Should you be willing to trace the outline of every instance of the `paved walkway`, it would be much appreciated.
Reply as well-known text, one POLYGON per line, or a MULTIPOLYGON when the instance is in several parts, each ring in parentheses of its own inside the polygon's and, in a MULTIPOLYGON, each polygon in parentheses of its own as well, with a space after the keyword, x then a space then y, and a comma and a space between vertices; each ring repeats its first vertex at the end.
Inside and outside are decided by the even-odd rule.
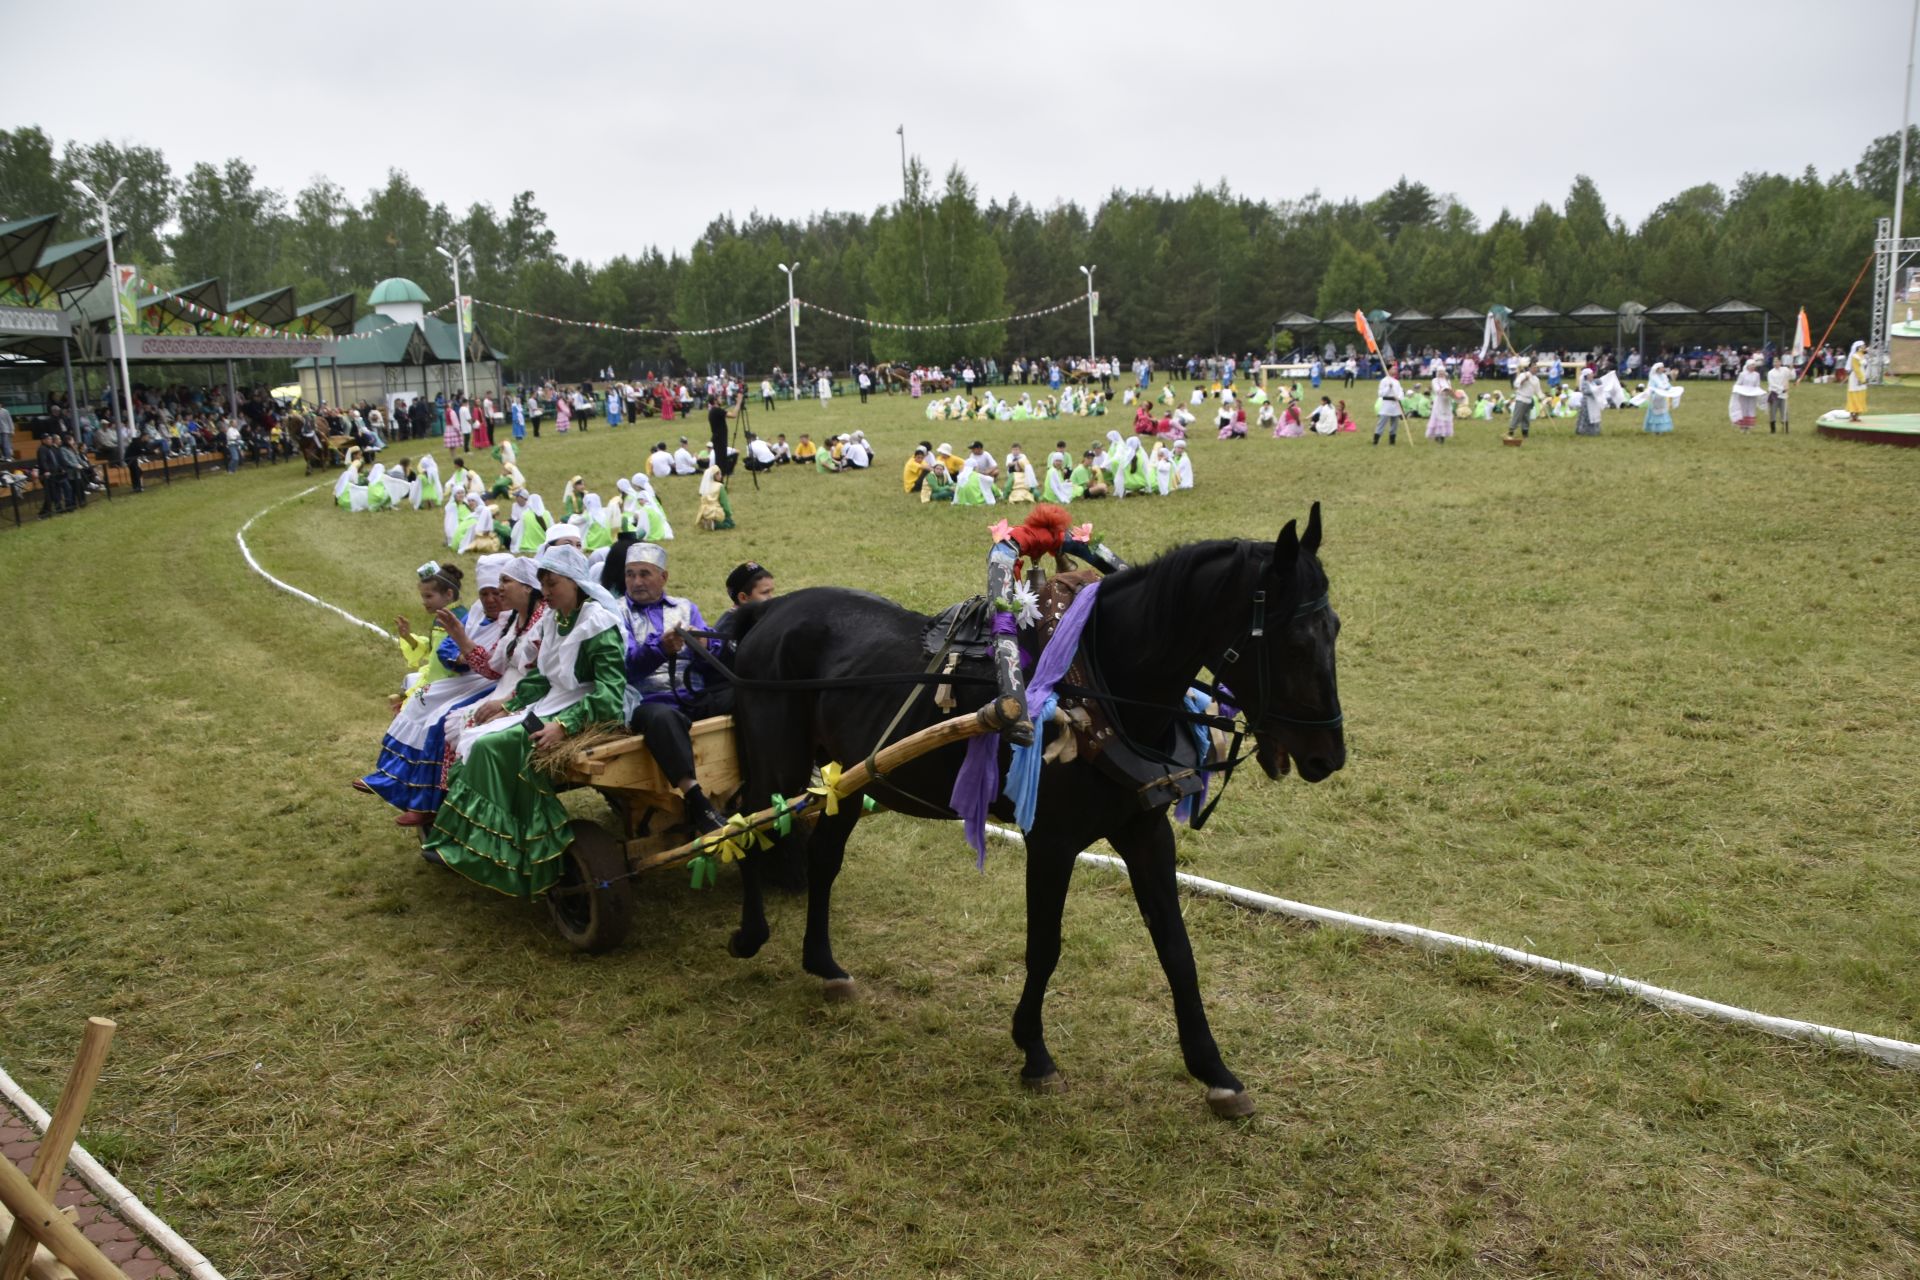
MULTIPOLYGON (((57 1207, 74 1207, 76 1223, 93 1243, 132 1280, 178 1280, 177 1272, 146 1240, 102 1206, 95 1196, 77 1177, 65 1176, 54 1198, 57 1207)), ((0 1100, 0 1155, 15 1164, 22 1172, 29 1172, 38 1146, 38 1134, 31 1124, 4 1102, 0 1100)))

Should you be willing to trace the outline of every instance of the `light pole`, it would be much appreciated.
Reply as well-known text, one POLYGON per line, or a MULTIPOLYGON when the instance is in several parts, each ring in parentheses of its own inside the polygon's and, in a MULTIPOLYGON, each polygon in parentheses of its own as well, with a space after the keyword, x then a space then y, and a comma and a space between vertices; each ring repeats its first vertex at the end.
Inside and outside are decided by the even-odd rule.
POLYGON ((1876 354, 1881 362, 1882 381, 1889 368, 1896 302, 1901 293, 1900 266, 1904 190, 1907 180, 1909 124, 1911 117, 1911 98, 1914 64, 1914 45, 1916 33, 1920 33, 1920 0, 1915 0, 1910 26, 1906 75, 1892 229, 1888 259, 1889 273, 1888 295, 1884 302, 1886 309, 1886 349, 1876 354))
MULTIPOLYGON (((121 303, 117 263, 113 245, 109 204, 124 183, 124 177, 115 182, 104 197, 98 195, 81 179, 75 178, 72 185, 78 193, 97 204, 109 260, 109 280, 113 295, 114 327, 120 350, 121 386, 124 402, 125 418, 122 425, 129 430, 136 430, 121 303)), ((74 417, 72 427, 77 437, 79 430, 79 406, 70 404, 69 409, 74 417)))
POLYGON ((1093 276, 1096 266, 1081 265, 1080 269, 1086 277, 1089 333, 1089 361, 1097 361, 1097 354, 1095 338, 1095 297, 1093 289, 1093 276))
POLYGON ((450 251, 444 247, 436 246, 436 250, 451 263, 456 297, 456 331, 459 343, 463 399, 470 402, 471 396, 466 357, 467 335, 465 325, 468 313, 461 291, 460 276, 460 259, 469 253, 469 247, 463 244, 456 250, 450 251))
POLYGON ((786 277, 789 297, 790 361, 790 399, 797 399, 798 389, 797 342, 797 310, 795 306, 795 293, 794 274, 800 265, 797 261, 792 264, 778 263, 776 264, 786 277))

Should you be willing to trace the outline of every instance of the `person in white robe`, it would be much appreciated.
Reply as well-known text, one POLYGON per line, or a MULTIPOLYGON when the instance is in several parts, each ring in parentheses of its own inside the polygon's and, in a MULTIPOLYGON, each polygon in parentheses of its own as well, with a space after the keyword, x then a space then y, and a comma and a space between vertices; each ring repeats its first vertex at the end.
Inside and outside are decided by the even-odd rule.
POLYGON ((1069 471, 1063 460, 1063 455, 1056 452, 1049 460, 1046 477, 1046 495, 1048 500, 1061 505, 1069 505, 1073 499, 1073 488, 1069 471))
POLYGON ((1174 483, 1176 488, 1185 490, 1194 488, 1194 475, 1191 459, 1187 452, 1187 446, 1185 440, 1176 440, 1172 446, 1174 457, 1174 483))
POLYGON ((1736 380, 1729 398, 1729 419, 1743 432, 1750 431, 1755 424, 1759 410, 1766 394, 1760 371, 1760 360, 1756 357, 1747 360, 1736 380))
POLYGON ((511 524, 512 549, 518 554, 532 554, 544 541, 545 535, 553 525, 552 517, 548 514, 542 495, 530 493, 520 517, 511 524))
MULTIPOLYGON (((493 513, 480 493, 468 493, 466 497, 466 506, 471 515, 471 519, 463 515, 461 519, 462 533, 457 551, 464 554, 475 551, 483 539, 491 539, 494 533, 494 520, 493 513)), ((495 539, 491 545, 497 548, 498 544, 495 539)))
POLYGON ((1165 441, 1156 439, 1153 449, 1148 461, 1149 476, 1153 492, 1165 497, 1170 493, 1173 481, 1174 465, 1173 455, 1165 441))
POLYGON ((464 509, 465 490, 457 486, 449 490, 443 509, 443 531, 445 544, 449 549, 457 545, 460 514, 464 509))
POLYGON ((417 509, 417 494, 418 480, 407 480, 405 468, 396 463, 388 468, 386 484, 392 508, 397 508, 403 503, 417 509))
POLYGON ((412 505, 416 510, 425 505, 441 505, 443 496, 437 460, 428 452, 421 457, 418 466, 418 475, 411 498, 412 505))

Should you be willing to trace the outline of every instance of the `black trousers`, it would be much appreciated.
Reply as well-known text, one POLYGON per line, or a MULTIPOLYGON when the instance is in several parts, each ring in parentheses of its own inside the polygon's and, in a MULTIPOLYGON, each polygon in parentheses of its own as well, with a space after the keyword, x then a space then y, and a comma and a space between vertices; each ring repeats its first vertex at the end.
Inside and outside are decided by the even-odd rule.
POLYGON ((631 731, 645 738, 649 750, 670 782, 676 783, 682 778, 696 775, 690 732, 692 721, 731 713, 733 700, 731 685, 719 689, 702 691, 687 709, 668 703, 645 703, 636 709, 629 723, 631 731))

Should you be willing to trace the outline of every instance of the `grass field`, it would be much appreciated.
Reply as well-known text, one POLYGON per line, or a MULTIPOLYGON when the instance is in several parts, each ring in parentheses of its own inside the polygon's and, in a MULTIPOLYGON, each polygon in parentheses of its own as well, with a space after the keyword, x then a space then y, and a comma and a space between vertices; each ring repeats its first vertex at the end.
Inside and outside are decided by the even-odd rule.
MULTIPOLYGON (((0 698, 0 813, 12 852, 0 865, 0 1063, 49 1101, 87 1013, 122 1023, 85 1142, 233 1277, 729 1275, 1915 1275, 1920 1269, 1920 1076, 1500 970, 1197 902, 1186 907, 1222 1052, 1263 1106, 1247 1125, 1212 1122, 1180 1064, 1164 984, 1122 878, 1083 869, 1049 1009, 1049 1040, 1073 1086, 1057 1099, 1024 1096, 1006 1029, 1022 975, 1020 851, 994 844, 982 875, 953 827, 881 817, 861 826, 838 890, 837 957, 863 981, 861 1003, 827 1007, 798 967, 800 904, 773 902, 774 942, 748 963, 725 957, 734 885, 696 894, 679 874, 643 880, 635 943, 600 960, 563 951, 543 915, 428 869, 378 805, 345 786, 371 762, 399 662, 390 647, 246 573, 232 531, 308 482, 289 465, 184 485, 0 536, 13 666, 0 698)), ((1133 560, 1195 536, 1265 537, 1321 499, 1349 732, 1349 767, 1318 788, 1242 776, 1206 831, 1180 836, 1189 870, 1310 902, 1462 932, 1774 1013, 1920 1040, 1920 805, 1911 781, 1920 691, 1920 453, 1817 441, 1811 422, 1839 393, 1804 387, 1791 437, 1739 436, 1710 383, 1685 398, 1674 437, 1649 439, 1623 411, 1593 440, 1550 421, 1520 450, 1467 422, 1454 443, 1195 438, 1196 491, 1078 511, 1133 560)), ((883 460, 861 477, 788 472, 735 486, 736 532, 700 534, 691 481, 667 487, 674 588, 716 608, 725 571, 745 557, 768 562, 783 586, 854 584, 929 610, 979 590, 989 517, 906 501, 896 468, 913 439, 1084 445, 1120 419, 938 425, 902 399, 754 411, 762 430, 866 429, 883 460)), ((249 542, 271 572, 384 625, 412 598, 411 568, 439 551, 438 512, 347 516, 319 492, 262 517, 249 542)), ((607 493, 664 428, 650 424, 528 443, 521 462, 550 500, 576 472, 607 493)), ((1920 389, 1876 391, 1876 409, 1920 410, 1920 389)))

